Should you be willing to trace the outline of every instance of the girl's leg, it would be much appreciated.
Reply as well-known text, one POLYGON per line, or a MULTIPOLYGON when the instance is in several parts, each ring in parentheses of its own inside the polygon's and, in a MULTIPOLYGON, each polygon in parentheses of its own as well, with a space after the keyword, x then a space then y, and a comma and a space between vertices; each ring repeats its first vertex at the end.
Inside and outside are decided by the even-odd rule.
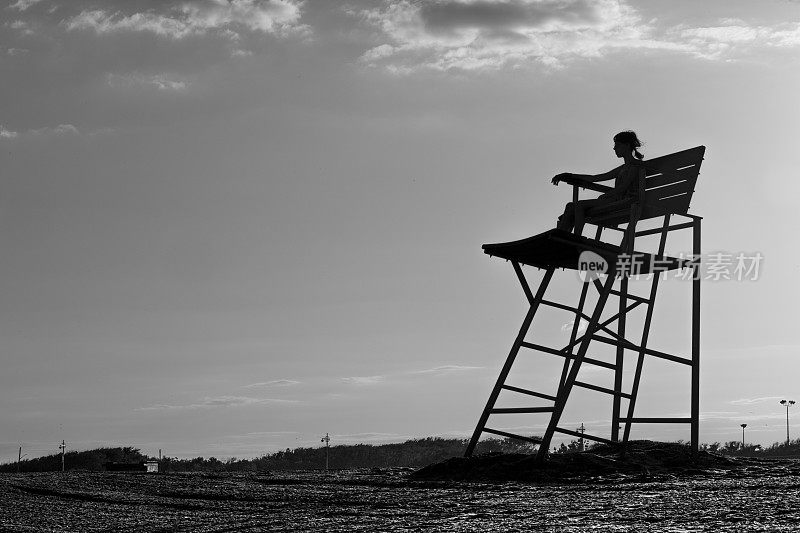
POLYGON ((577 235, 582 235, 583 228, 585 224, 585 219, 586 213, 589 209, 602 206, 608 203, 608 201, 601 198, 595 199, 579 200, 573 210, 574 232, 577 235))
POLYGON ((567 231, 571 231, 575 220, 575 208, 573 203, 570 202, 566 204, 564 212, 558 219, 557 229, 567 231))

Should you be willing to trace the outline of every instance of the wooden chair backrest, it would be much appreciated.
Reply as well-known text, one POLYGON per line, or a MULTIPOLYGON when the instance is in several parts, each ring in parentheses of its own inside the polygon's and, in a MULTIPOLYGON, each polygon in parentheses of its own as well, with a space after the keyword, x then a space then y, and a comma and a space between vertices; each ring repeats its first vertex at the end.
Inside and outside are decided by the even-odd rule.
MULTIPOLYGON (((689 149, 644 161, 643 181, 639 185, 639 209, 637 221, 669 214, 687 214, 705 151, 704 145, 689 149)), ((630 208, 614 209, 594 208, 587 213, 587 222, 604 226, 614 226, 631 221, 632 213, 630 208)))
POLYGON ((699 146, 694 148, 644 161, 645 172, 644 195, 640 220, 664 215, 669 213, 678 214, 687 214, 705 151, 705 146, 699 146))

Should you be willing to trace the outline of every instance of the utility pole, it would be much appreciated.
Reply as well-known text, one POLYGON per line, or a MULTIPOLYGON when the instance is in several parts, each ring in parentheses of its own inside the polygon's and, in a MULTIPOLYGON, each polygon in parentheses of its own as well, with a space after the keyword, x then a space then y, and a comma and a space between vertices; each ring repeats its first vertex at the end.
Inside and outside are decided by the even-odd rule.
POLYGON ((786 406, 786 431, 787 435, 786 440, 786 445, 788 449, 790 443, 789 428, 789 407, 797 402, 793 400, 788 400, 782 399, 779 403, 786 406))
POLYGON ((27 454, 23 455, 22 452, 22 447, 20 444, 19 449, 17 465, 17 473, 21 472, 20 471, 21 462, 22 458, 27 456, 27 454))
POLYGON ((162 459, 162 451, 163 450, 159 449, 159 463, 162 459))
POLYGON ((583 434, 585 433, 585 429, 586 429, 583 423, 582 423, 580 427, 576 430, 580 432, 581 436, 579 439, 579 445, 578 443, 579 451, 584 451, 584 441, 583 434))
POLYGON ((742 433, 742 448, 744 451, 745 445, 745 429, 747 426, 746 422, 745 424, 744 422, 742 425, 741 423, 742 433))
POLYGON ((62 442, 59 446, 59 448, 61 452, 61 464, 62 468, 61 471, 64 472, 65 470, 65 451, 66 447, 65 442, 62 438, 62 442))
POLYGON ((326 460, 325 469, 327 473, 329 466, 329 446, 330 438, 328 433, 326 433, 326 434, 321 440, 321 442, 324 442, 326 447, 326 460))

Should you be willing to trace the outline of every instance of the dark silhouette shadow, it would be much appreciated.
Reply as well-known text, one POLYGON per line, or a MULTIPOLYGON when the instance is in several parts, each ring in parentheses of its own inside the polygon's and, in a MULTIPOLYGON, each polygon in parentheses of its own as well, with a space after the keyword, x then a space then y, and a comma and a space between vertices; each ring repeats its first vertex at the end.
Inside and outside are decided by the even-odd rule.
POLYGON ((564 212, 558 219, 557 229, 572 231, 581 236, 587 214, 603 211, 623 209, 632 205, 638 197, 638 185, 640 173, 644 168, 642 163, 643 155, 636 150, 642 145, 634 131, 623 131, 614 136, 614 143, 613 150, 617 157, 623 159, 624 163, 610 171, 596 175, 561 173, 552 178, 552 183, 557 186, 559 182, 580 186, 614 179, 614 187, 601 195, 597 198, 584 200, 574 200, 566 205, 564 212))

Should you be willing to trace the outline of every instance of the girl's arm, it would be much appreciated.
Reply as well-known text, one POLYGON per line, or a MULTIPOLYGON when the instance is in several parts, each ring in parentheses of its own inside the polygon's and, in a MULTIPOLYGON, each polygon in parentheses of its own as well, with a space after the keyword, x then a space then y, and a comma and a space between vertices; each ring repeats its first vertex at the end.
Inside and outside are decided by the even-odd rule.
POLYGON ((618 174, 622 166, 619 166, 605 173, 600 174, 596 175, 586 175, 582 179, 588 182, 597 182, 610 180, 615 178, 618 174))
POLYGON ((565 178, 569 178, 592 183, 595 182, 606 181, 615 178, 621 168, 621 166, 604 173, 596 175, 564 173, 556 175, 552 180, 553 184, 557 185, 559 181, 563 181, 565 178))

